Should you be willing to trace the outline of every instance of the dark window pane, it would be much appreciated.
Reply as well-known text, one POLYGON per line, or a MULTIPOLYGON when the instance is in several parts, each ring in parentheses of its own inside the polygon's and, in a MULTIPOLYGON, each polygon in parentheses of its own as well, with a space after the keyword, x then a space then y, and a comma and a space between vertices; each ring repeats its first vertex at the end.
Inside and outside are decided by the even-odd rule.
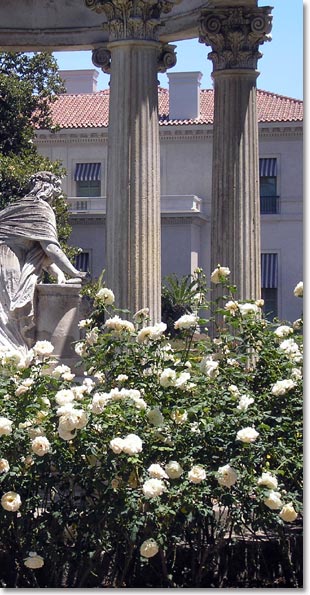
POLYGON ((261 292, 262 298, 264 302, 263 310, 266 317, 269 321, 272 321, 274 317, 278 317, 278 303, 277 305, 278 297, 278 292, 277 288, 262 288, 261 292))
POLYGON ((265 197, 275 196, 277 194, 276 189, 276 177, 261 177, 260 180, 260 196, 265 197))
POLYGON ((77 197, 100 197, 101 195, 101 184, 100 180, 97 180, 93 181, 77 181, 76 183, 77 197))

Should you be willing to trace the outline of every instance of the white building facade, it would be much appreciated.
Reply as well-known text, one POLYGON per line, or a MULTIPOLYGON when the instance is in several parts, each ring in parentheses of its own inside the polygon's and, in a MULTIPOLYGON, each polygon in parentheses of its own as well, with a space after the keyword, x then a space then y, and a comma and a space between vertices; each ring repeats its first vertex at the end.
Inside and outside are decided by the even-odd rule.
MULTIPOLYGON (((201 90, 201 72, 168 74, 169 89, 159 89, 159 112, 161 179, 161 260, 162 278, 174 273, 181 277, 201 267, 208 276, 210 272, 210 253, 212 182, 213 90, 201 90)), ((301 301, 293 295, 293 289, 303 277, 303 170, 303 131, 302 102, 258 90, 259 164, 261 202, 261 242, 262 292, 266 309, 283 320, 294 320, 301 315, 301 301)), ((89 271, 95 279, 105 267, 105 229, 107 166, 107 147, 109 91, 96 91, 97 71, 62 71, 69 93, 60 97, 53 107, 54 119, 60 128, 52 134, 40 129, 36 135, 39 152, 53 160, 60 160, 68 172, 63 187, 68 199, 72 229, 70 243, 82 249, 77 265, 89 271)))

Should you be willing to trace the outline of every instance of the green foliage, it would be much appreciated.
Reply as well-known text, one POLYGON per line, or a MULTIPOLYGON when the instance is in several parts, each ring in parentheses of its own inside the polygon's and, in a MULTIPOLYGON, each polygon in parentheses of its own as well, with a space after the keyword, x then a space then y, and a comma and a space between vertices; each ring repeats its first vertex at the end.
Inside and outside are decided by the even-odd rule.
POLYGON ((197 268, 193 275, 187 275, 180 278, 175 273, 164 278, 162 290, 162 319, 167 325, 167 329, 171 336, 178 336, 179 332, 174 327, 174 322, 182 315, 186 313, 190 313, 197 310, 197 307, 201 306, 202 299, 205 299, 206 287, 206 283, 205 276, 202 269, 197 268))
MULTIPOLYGON (((220 570, 219 553, 238 536, 276 540, 285 553, 290 523, 279 515, 283 506, 293 506, 299 525, 302 509, 302 337, 292 324, 272 325, 262 317, 260 304, 236 302, 226 284, 227 295, 217 299, 217 315, 226 315, 220 333, 213 339, 207 335, 198 340, 195 331, 196 323, 203 324, 196 314, 187 314, 178 321, 180 335, 174 348, 165 335, 166 324, 149 325, 147 310, 136 314, 132 321, 121 319, 113 305, 113 292, 101 286, 94 298, 95 313, 79 324, 85 337, 76 346, 76 352, 83 358, 85 374, 79 381, 64 367, 56 369, 49 356, 53 347, 47 342, 38 342, 26 362, 19 354, 2 351, 0 395, 1 409, 0 427, 1 489, 0 527, 5 561, 1 584, 12 587, 217 587, 220 570), (11 491, 20 495, 21 504, 16 511, 7 511, 3 505, 3 495, 11 491), (45 560, 42 568, 32 571, 23 564, 30 552, 35 552, 45 560), (50 446, 45 453, 37 454, 33 440, 39 436, 47 438, 50 446), (158 544, 149 559, 143 555, 143 544, 151 538, 158 544), (178 462, 180 472, 173 477, 170 461, 178 462), (269 483, 262 483, 263 473, 268 473, 269 483), (9 469, 4 470, 3 459, 9 463, 9 469), (228 476, 220 470, 228 465, 228 476)), ((291 568, 287 586, 297 586, 292 562, 286 555, 284 566, 291 568)))
MULTIPOLYGON (((36 128, 46 128, 52 132, 56 130, 51 118, 51 105, 56 99, 58 94, 65 91, 63 82, 58 72, 57 64, 51 53, 39 52, 33 54, 0 52, 0 206, 1 210, 11 202, 27 194, 29 180, 32 175, 39 171, 50 171, 60 176, 64 176, 66 172, 61 163, 40 155, 35 145, 36 128)), ((68 208, 64 197, 59 197, 54 205, 56 215, 59 239, 65 252, 69 258, 73 259, 76 253, 76 249, 69 247, 67 241, 71 232, 68 208)))

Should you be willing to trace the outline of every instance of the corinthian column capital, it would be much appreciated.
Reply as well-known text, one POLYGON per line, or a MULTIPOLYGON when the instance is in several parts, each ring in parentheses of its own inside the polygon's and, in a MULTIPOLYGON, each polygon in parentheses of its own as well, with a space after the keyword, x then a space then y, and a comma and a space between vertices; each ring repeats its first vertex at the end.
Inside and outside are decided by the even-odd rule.
POLYGON ((101 68, 102 71, 108 74, 110 74, 111 70, 111 53, 109 49, 108 49, 106 45, 102 45, 92 51, 92 61, 95 66, 101 68))
POLYGON ((167 69, 171 68, 175 66, 177 62, 177 58, 175 50, 176 46, 168 44, 163 44, 158 58, 158 63, 157 68, 158 72, 165 73, 167 69))
POLYGON ((170 12, 174 5, 179 3, 182 0, 85 0, 85 3, 88 8, 100 14, 104 14, 107 19, 107 23, 103 23, 103 27, 108 30, 109 36, 109 41, 130 40, 145 40, 158 41, 158 30, 161 25, 161 14, 170 12))
POLYGON ((252 8, 243 6, 233 8, 223 7, 204 10, 201 17, 200 22, 199 41, 207 45, 211 46, 212 50, 208 55, 213 64, 214 71, 234 69, 256 69, 258 59, 262 56, 258 46, 271 39, 270 31, 271 33, 272 24, 271 7, 256 7, 252 8))

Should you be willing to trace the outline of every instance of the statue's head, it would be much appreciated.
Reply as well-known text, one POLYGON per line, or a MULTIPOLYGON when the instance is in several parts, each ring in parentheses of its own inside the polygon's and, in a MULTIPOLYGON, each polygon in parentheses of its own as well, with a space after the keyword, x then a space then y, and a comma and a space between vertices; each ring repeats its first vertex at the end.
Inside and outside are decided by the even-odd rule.
POLYGON ((61 195, 62 191, 61 184, 61 178, 53 173, 46 171, 36 172, 30 179, 29 182, 29 190, 28 194, 47 201, 48 202, 52 202, 54 198, 56 198, 61 195))

